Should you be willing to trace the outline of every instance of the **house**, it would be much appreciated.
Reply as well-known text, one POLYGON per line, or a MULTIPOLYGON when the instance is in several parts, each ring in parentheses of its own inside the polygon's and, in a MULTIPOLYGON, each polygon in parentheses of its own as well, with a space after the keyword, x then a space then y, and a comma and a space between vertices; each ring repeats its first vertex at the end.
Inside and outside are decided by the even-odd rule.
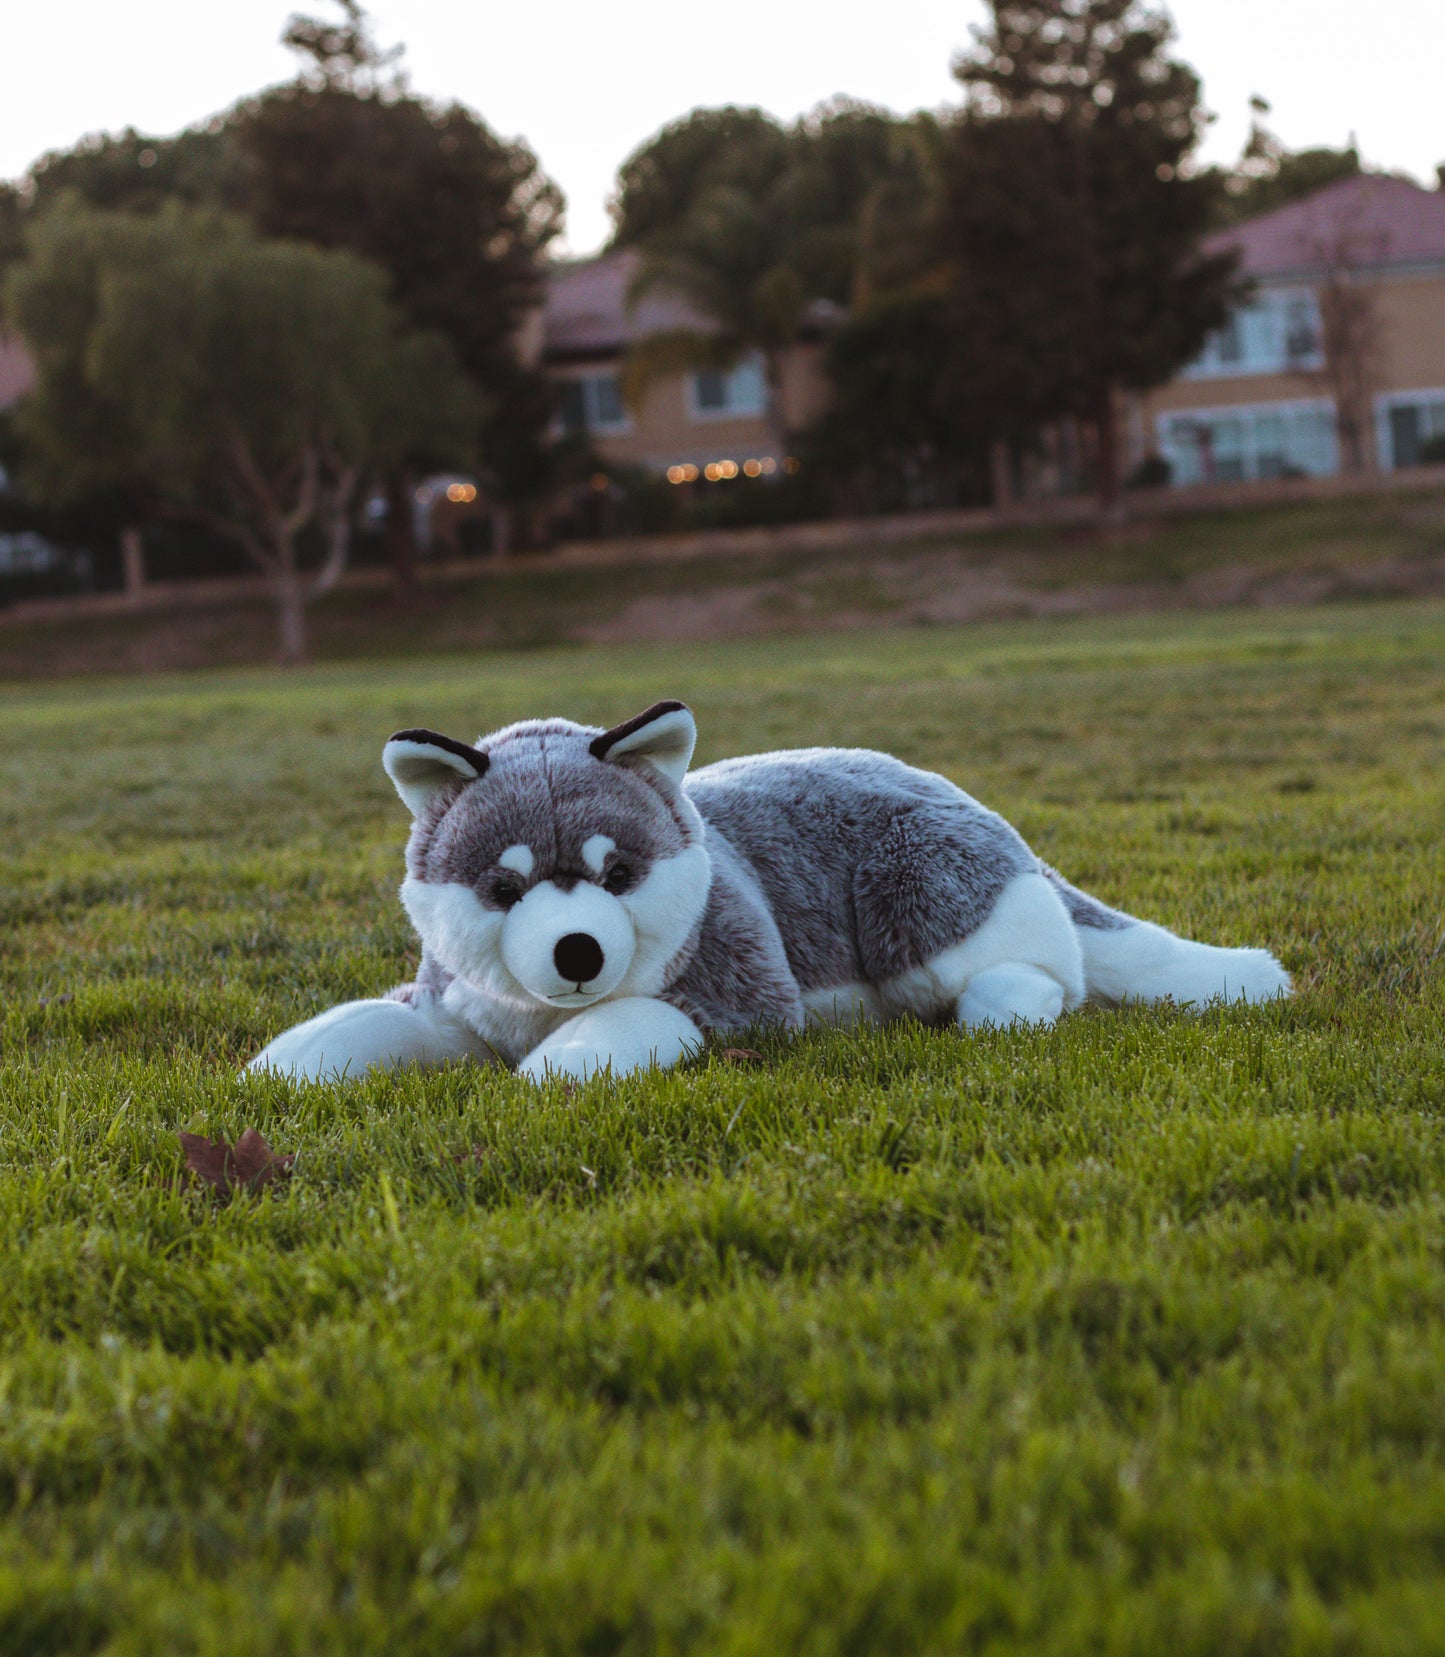
MULTIPOLYGON (((702 368, 659 379, 636 408, 629 408, 622 393, 622 363, 628 349, 647 334, 677 330, 707 331, 709 324, 680 297, 656 290, 629 304, 629 291, 639 267, 636 253, 624 251, 554 267, 549 276, 538 348, 542 365, 558 387, 560 429, 586 435, 603 462, 640 467, 678 482, 774 474, 788 462, 767 419, 767 388, 760 358, 750 354, 728 370, 702 368)), ((783 359, 780 413, 785 430, 803 426, 820 410, 826 391, 821 365, 823 316, 819 313, 783 359)))
POLYGON ((1132 446, 1137 453, 1154 451, 1169 461, 1174 484, 1397 469, 1434 457, 1445 440, 1445 190, 1429 191, 1404 178, 1361 173, 1209 238, 1207 251, 1237 250, 1252 291, 1189 367, 1164 387, 1142 397, 1133 412, 1132 446))

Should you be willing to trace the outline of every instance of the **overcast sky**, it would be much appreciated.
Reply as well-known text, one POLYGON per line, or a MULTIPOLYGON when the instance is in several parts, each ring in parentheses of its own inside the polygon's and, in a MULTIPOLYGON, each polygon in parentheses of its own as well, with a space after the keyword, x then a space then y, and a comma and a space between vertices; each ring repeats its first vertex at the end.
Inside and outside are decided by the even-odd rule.
MULTIPOLYGON (((735 0, 716 8, 686 7, 677 0, 377 0, 371 9, 382 43, 404 41, 412 85, 420 93, 467 102, 503 135, 525 137, 568 197, 568 249, 589 252, 606 237, 605 203, 618 163, 657 128, 697 104, 756 104, 789 118, 840 92, 903 111, 956 101, 948 63, 985 10, 978 0, 735 0)), ((1429 183, 1445 154, 1445 0, 1174 0, 1180 53, 1200 71, 1215 122, 1205 153, 1220 160, 1236 155, 1248 125, 1248 99, 1257 91, 1273 103, 1272 126, 1291 147, 1343 144, 1355 133, 1368 164, 1404 170, 1429 183)), ((73 0, 8 6, 0 30, 0 177, 18 177, 46 149, 70 146, 85 133, 134 126, 149 134, 169 134, 292 72, 293 59, 276 42, 290 10, 328 11, 305 0, 73 0)))

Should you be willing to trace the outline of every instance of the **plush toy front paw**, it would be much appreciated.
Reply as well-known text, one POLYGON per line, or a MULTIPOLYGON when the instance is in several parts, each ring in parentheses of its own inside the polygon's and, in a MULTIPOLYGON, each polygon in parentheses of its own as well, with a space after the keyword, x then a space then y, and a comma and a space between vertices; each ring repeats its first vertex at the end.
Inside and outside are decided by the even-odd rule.
POLYGON ((583 1080, 605 1070, 617 1077, 650 1068, 668 1068, 701 1048, 704 1037, 690 1018, 669 1004, 652 998, 634 997, 598 1004, 565 1023, 521 1061, 517 1073, 539 1083, 549 1076, 583 1080))
POLYGON ((249 1071, 273 1071, 307 1082, 355 1078, 369 1071, 411 1064, 425 1066, 469 1056, 484 1061, 489 1055, 483 1043, 441 1008, 433 996, 425 995, 409 1003, 388 998, 357 1001, 338 1006, 278 1036, 245 1067, 249 1071))

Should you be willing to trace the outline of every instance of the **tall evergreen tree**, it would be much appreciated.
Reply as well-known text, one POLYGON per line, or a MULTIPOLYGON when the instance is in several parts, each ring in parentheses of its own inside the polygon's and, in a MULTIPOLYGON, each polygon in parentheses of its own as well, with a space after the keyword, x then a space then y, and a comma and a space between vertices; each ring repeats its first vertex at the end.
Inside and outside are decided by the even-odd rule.
POLYGON ((1098 488, 1106 507, 1116 499, 1119 468, 1118 419, 1121 393, 1161 384, 1195 355, 1209 332, 1223 322, 1233 290, 1232 260, 1200 254, 1200 240, 1216 220, 1221 185, 1216 175, 1190 169, 1204 119, 1196 72, 1170 55, 1172 24, 1138 0, 990 0, 992 19, 954 66, 968 97, 947 149, 941 251, 950 270, 955 305, 987 348, 987 379, 1000 406, 1025 417, 1079 416, 1098 432, 1098 488))

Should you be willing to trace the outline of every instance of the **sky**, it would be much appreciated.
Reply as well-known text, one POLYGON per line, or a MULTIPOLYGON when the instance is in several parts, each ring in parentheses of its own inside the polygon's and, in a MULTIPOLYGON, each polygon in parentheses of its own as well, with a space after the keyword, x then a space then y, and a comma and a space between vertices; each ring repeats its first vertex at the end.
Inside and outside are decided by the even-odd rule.
MULTIPOLYGON (((607 235, 606 201, 619 163, 658 128, 698 104, 754 104, 789 119, 840 93, 903 112, 957 102, 949 63, 985 11, 976 0, 733 0, 724 8, 687 7, 678 0, 513 0, 375 0, 370 10, 382 44, 402 43, 413 90, 470 105, 501 135, 526 139, 569 198, 565 252, 591 252, 607 235)), ((1200 72, 1213 123, 1203 153, 1222 162, 1237 156, 1247 131, 1252 93, 1271 100, 1271 126, 1290 148, 1344 145, 1354 134, 1368 165, 1408 172, 1429 184, 1445 154, 1445 0, 1173 0, 1179 54, 1200 72)), ((277 42, 291 10, 329 13, 322 0, 70 0, 65 4, 16 4, 0 21, 0 177, 18 177, 47 149, 69 147, 86 133, 131 127, 165 136, 222 110, 243 95, 290 76, 295 61, 277 42)))

